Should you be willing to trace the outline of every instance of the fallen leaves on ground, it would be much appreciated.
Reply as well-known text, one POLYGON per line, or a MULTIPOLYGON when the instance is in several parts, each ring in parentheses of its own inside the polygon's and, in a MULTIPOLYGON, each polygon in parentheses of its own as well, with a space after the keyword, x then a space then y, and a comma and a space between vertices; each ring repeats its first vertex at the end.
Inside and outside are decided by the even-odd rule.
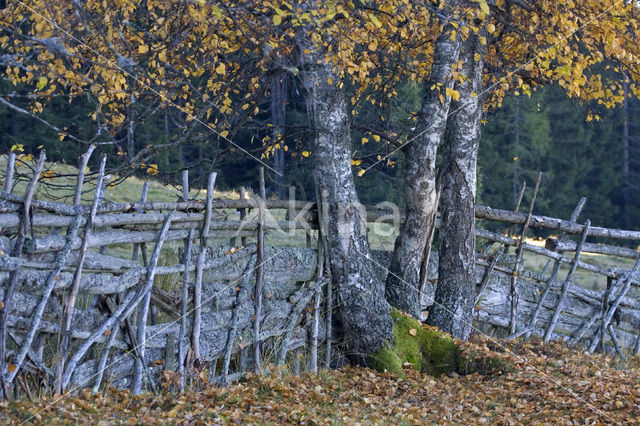
POLYGON ((571 424, 578 422, 591 424, 634 423, 640 422, 640 369, 628 367, 622 370, 619 361, 610 357, 589 355, 555 343, 544 345, 539 342, 496 343, 483 337, 477 337, 468 345, 488 356, 507 358, 515 367, 509 372, 498 371, 488 375, 473 374, 464 376, 452 374, 435 378, 407 368, 407 381, 387 373, 380 373, 364 368, 348 367, 331 371, 321 371, 317 376, 306 374, 300 377, 274 373, 268 376, 249 376, 240 383, 223 388, 210 386, 201 391, 178 394, 167 391, 157 397, 150 394, 135 398, 125 391, 109 390, 94 397, 87 392, 61 399, 52 397, 32 402, 26 400, 6 403, 0 409, 0 423, 18 423, 26 421, 42 424, 63 424, 86 423, 101 424, 214 424, 223 423, 276 424, 287 423, 320 424, 340 423, 351 424, 421 424, 428 423, 475 424, 479 423, 502 424, 542 423, 571 424))

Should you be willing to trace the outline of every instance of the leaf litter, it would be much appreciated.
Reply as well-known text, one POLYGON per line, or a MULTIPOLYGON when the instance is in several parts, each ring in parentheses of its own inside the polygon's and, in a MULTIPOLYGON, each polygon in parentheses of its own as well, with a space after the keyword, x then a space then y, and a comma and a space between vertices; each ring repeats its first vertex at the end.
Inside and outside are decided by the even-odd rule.
POLYGON ((347 367, 337 370, 323 370, 317 375, 305 374, 301 377, 292 376, 285 369, 261 376, 250 374, 237 383, 224 388, 202 383, 199 389, 176 394, 170 374, 166 374, 163 390, 157 397, 149 393, 135 398, 127 391, 109 389, 96 395, 86 391, 71 395, 5 402, 0 407, 0 423, 7 424, 31 423, 52 425, 61 424, 174 424, 195 425, 236 423, 251 424, 307 424, 312 425, 335 424, 495 424, 504 425, 527 424, 621 424, 640 423, 640 364, 635 357, 623 365, 619 359, 604 355, 594 355, 568 348, 561 343, 542 344, 539 340, 500 342, 481 336, 474 336, 471 342, 461 344, 462 348, 489 358, 500 358, 514 366, 508 371, 497 370, 460 376, 455 373, 434 377, 416 371, 409 366, 405 368, 407 379, 361 367, 347 367))

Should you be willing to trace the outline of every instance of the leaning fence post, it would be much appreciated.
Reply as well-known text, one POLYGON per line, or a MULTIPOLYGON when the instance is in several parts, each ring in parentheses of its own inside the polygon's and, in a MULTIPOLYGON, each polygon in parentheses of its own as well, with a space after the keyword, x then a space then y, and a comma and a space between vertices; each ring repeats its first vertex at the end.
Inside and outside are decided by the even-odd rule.
POLYGON ((13 179, 15 168, 15 164, 16 156, 15 152, 10 152, 8 158, 8 162, 5 176, 4 187, 4 191, 11 192, 13 184, 13 179))
MULTIPOLYGON (((99 326, 81 345, 68 363, 63 376, 62 385, 63 390, 67 387, 78 364, 92 345, 101 337, 105 334, 106 330, 116 327, 133 312, 133 311, 142 301, 147 293, 150 292, 153 285, 158 259, 163 245, 169 231, 169 228, 173 219, 173 211, 167 215, 155 244, 154 250, 150 259, 145 283, 137 290, 128 294, 108 319, 99 326)), ((144 342, 138 342, 137 348, 144 348, 144 342)), ((139 356, 144 357, 144 351, 139 356)))
MULTIPOLYGON (((41 173, 46 159, 45 151, 41 151, 38 160, 33 176, 26 190, 22 212, 18 229, 18 233, 12 252, 12 257, 21 257, 24 243, 29 225, 29 219, 32 199, 41 173)), ((6 358, 6 345, 8 314, 11 307, 11 301, 17 284, 18 274, 18 270, 11 271, 5 293, 4 300, 0 310, 0 379, 2 379, 2 396, 6 399, 6 390, 4 382, 6 367, 5 356, 6 358)))
MULTIPOLYGON (((16 156, 15 152, 10 152, 8 157, 8 161, 5 176, 4 185, 3 187, 5 192, 10 193, 12 189, 13 185, 13 178, 15 167, 15 162, 16 156)), ((0 226, 0 231, 2 230, 2 226, 0 226)))
POLYGON ((259 186, 260 192, 257 243, 256 274, 256 283, 254 297, 254 368, 256 373, 260 374, 261 370, 260 349, 260 323, 262 307, 262 295, 264 283, 264 236, 265 214, 265 208, 266 194, 264 176, 264 168, 260 166, 259 173, 259 186))
MULTIPOLYGON (((560 259, 556 259, 554 263, 550 277, 548 278, 546 287, 540 298, 532 315, 528 326, 528 330, 525 335, 525 339, 529 338, 530 335, 535 326, 536 322, 545 300, 551 290, 552 283, 556 278, 562 263, 560 259)), ((570 217, 571 223, 575 223, 583 208, 586 202, 586 198, 582 196, 570 217)), ((561 240, 566 236, 566 232, 562 232, 560 238, 561 240)))
MULTIPOLYGON (((150 300, 153 284, 147 289, 138 312, 136 344, 137 344, 137 355, 135 365, 134 379, 132 385, 132 395, 138 395, 141 393, 143 374, 146 368, 145 351, 146 353, 146 332, 147 318, 149 311, 150 300)), ((153 380, 150 380, 150 384, 156 393, 153 380)))
POLYGON ((82 155, 79 167, 77 179, 77 183, 73 201, 73 205, 79 205, 81 200, 82 193, 82 189, 84 182, 85 175, 88 162, 95 148, 95 145, 91 144, 86 152, 82 155))
POLYGON ((110 350, 119 332, 120 327, 116 325, 110 335, 104 347, 100 358, 98 364, 95 382, 92 390, 92 394, 96 394, 98 392, 102 382, 107 363, 110 350))
POLYGON ((612 342, 616 351, 620 357, 623 361, 627 361, 616 335, 615 331, 612 325, 610 323, 607 327, 607 331, 609 332, 612 342))
POLYGON ((15 368, 9 374, 6 380, 6 384, 10 385, 18 373, 26 356, 29 351, 34 338, 36 334, 47 303, 62 269, 67 261, 79 229, 81 222, 82 214, 78 214, 74 219, 68 230, 66 243, 63 249, 58 253, 54 269, 49 273, 41 299, 34 312, 30 327, 27 336, 24 338, 22 346, 15 360, 15 368))
POLYGON ((591 224, 590 220, 588 219, 584 223, 584 228, 581 239, 577 245, 575 254, 570 269, 564 282, 563 283, 560 298, 557 304, 551 320, 544 336, 544 341, 546 344, 550 340, 557 321, 562 311, 565 299, 574 273, 577 267, 581 254, 583 245, 588 235, 591 224))
MULTIPOLYGON (((143 262, 146 267, 147 261, 146 244, 144 243, 138 244, 140 243, 134 243, 133 247, 132 256, 132 260, 137 262, 138 258, 138 251, 142 252, 143 262)), ((147 201, 148 187, 148 181, 145 181, 142 189, 141 196, 141 200, 140 198, 141 203, 145 203, 147 201)))
POLYGON ((202 282, 204 266, 204 262, 207 244, 207 237, 210 227, 212 213, 214 189, 217 174, 213 171, 209 176, 207 189, 206 204, 206 209, 202 227, 200 233, 200 244, 196 267, 196 273, 194 285, 194 316, 191 340, 193 356, 194 361, 200 359, 200 342, 202 299, 202 282))
MULTIPOLYGON (((609 307, 606 313, 602 319, 603 328, 606 329, 609 325, 611 320, 623 298, 626 294, 630 288, 634 276, 640 268, 640 255, 637 259, 633 269, 628 272, 624 280, 624 282, 619 294, 616 297, 613 302, 609 307)), ((593 353, 598 344, 599 336, 597 332, 589 348, 589 352, 593 353)))
MULTIPOLYGON (((54 385, 56 392, 61 393, 61 381, 65 363, 67 358, 71 341, 71 323, 74 309, 86 256, 88 243, 92 230, 99 202, 100 202, 99 192, 104 180, 107 155, 102 155, 98 178, 94 198, 89 215, 86 222, 85 231, 79 252, 78 260, 71 287, 68 293, 63 307, 61 328, 60 331, 60 339, 58 349, 54 385)), ((84 157, 81 163, 85 167, 92 149, 90 149, 84 157)), ((81 191, 77 190, 74 205, 78 205, 80 200, 81 191)), ((78 186, 82 186, 83 176, 78 175, 78 186)))
POLYGON ((511 279, 510 294, 511 299, 510 326, 510 334, 514 334, 516 330, 516 325, 517 303, 516 299, 517 295, 517 280, 522 268, 522 262, 523 250, 529 225, 541 180, 542 172, 539 172, 533 193, 526 219, 522 229, 521 236, 516 249, 516 257, 513 271, 511 279))
POLYGON ((185 364, 186 358, 185 347, 183 343, 186 335, 187 323, 188 292, 189 284, 189 273, 191 258, 192 244, 194 231, 192 228, 189 232, 187 243, 184 255, 184 267, 182 291, 181 304, 181 310, 180 325, 178 343, 178 357, 180 381, 179 387, 181 392, 184 391, 185 385, 185 364))

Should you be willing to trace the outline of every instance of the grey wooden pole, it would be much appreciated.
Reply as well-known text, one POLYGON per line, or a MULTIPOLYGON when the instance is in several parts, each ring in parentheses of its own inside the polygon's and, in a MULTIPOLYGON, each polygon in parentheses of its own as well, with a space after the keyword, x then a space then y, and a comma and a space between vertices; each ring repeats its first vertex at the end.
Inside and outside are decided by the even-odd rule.
MULTIPOLYGON (((29 220, 33 196, 46 159, 46 154, 41 150, 34 173, 34 175, 27 188, 23 202, 23 209, 18 230, 18 234, 15 241, 12 253, 12 257, 21 257, 24 243, 29 225, 29 220)), ((11 272, 9 277, 8 284, 5 291, 4 300, 0 309, 0 375, 2 390, 2 395, 6 400, 6 391, 4 379, 6 372, 6 342, 7 332, 8 314, 11 307, 11 302, 17 284, 18 274, 18 270, 11 272)))
MULTIPOLYGON (((12 189, 13 185, 13 179, 15 168, 15 162, 16 156, 15 152, 10 152, 8 156, 7 168, 6 169, 5 178, 3 187, 5 192, 10 193, 12 189)), ((2 227, 0 224, 0 231, 2 231, 2 227)))
POLYGON ((264 175, 264 168, 260 166, 259 173, 259 185, 260 189, 259 212, 257 239, 256 282, 254 297, 254 317, 254 367, 256 374, 261 374, 261 369, 260 331, 260 324, 262 312, 262 295, 264 283, 264 243, 265 207, 266 195, 264 175))
POLYGON ((184 201, 188 201, 189 199, 189 171, 187 170, 183 170, 182 175, 182 200, 184 201))
POLYGON ((77 180, 76 189, 74 194, 73 205, 79 205, 81 201, 82 191, 83 186, 84 182, 85 174, 88 162, 92 154, 95 149, 95 145, 91 144, 86 152, 82 155, 81 160, 79 166, 77 180))
POLYGON ((15 168, 15 162, 16 156, 15 152, 10 152, 8 156, 8 160, 3 188, 6 192, 10 193, 12 189, 13 185, 13 179, 15 168))
POLYGON ((511 299, 510 328, 510 334, 514 334, 516 330, 517 302, 516 300, 517 296, 517 280, 522 268, 523 246, 525 243, 527 233, 541 180, 542 172, 539 171, 526 219, 523 225, 520 239, 516 248, 516 259, 514 265, 513 273, 511 279, 510 295, 511 299))
POLYGON ((200 238, 199 251, 196 263, 196 273, 194 285, 194 316, 191 339, 191 344, 194 361, 200 359, 200 338, 202 318, 201 319, 202 305, 202 282, 207 243, 207 237, 210 228, 211 222, 213 199, 215 183, 217 175, 214 171, 209 176, 207 190, 205 215, 200 234, 200 238))
MULTIPOLYGON (((55 377, 54 386, 57 393, 62 393, 61 382, 65 362, 67 358, 71 342, 71 323, 74 309, 87 252, 87 244, 92 231, 98 205, 100 201, 99 192, 105 177, 105 171, 107 156, 103 155, 101 160, 98 178, 94 198, 86 225, 84 234, 79 252, 79 256, 71 287, 67 295, 63 308, 59 342, 55 372, 55 377)), ((80 199, 81 191, 76 191, 76 196, 73 202, 78 206, 80 199)), ((81 187, 83 179, 79 174, 77 185, 81 187)), ((85 161, 84 157, 82 162, 86 166, 88 159, 88 154, 85 161)), ((90 155, 92 150, 86 152, 90 155)))
POLYGON ((591 224, 591 222, 588 218, 585 222, 582 237, 576 250, 574 258, 569 271, 565 280, 563 283, 560 298, 557 304, 547 329, 544 336, 544 341, 546 344, 550 340, 557 321, 562 311, 568 290, 574 273, 582 251, 582 247, 588 235, 591 224))
POLYGON ((180 381, 180 391, 183 392, 185 387, 185 370, 186 354, 184 342, 187 330, 187 317, 189 278, 192 246, 194 230, 190 230, 184 257, 184 267, 182 289, 180 325, 178 343, 178 357, 180 381))
MULTIPOLYGON (((541 310, 546 299, 551 290, 551 284, 556 278, 562 263, 560 259, 555 259, 551 274, 547 281, 547 284, 529 321, 528 330, 525 334, 525 339, 528 339, 536 323, 541 310)), ((586 198, 582 197, 579 201, 570 218, 571 223, 576 221, 586 202, 586 198)), ((565 232, 561 233, 561 239, 567 234, 565 232)))

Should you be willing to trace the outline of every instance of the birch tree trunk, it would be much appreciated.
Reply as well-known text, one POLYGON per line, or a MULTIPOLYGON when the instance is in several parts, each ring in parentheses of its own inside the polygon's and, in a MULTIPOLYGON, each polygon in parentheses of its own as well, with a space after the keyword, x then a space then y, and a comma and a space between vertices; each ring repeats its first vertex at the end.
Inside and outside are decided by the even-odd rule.
POLYGON ((460 339, 466 340, 471 332, 472 315, 475 298, 475 219, 476 165, 480 134, 482 107, 482 79, 484 48, 477 36, 471 35, 463 44, 461 54, 463 62, 462 73, 467 79, 463 82, 458 82, 454 88, 460 92, 460 100, 451 104, 452 111, 447 124, 440 175, 441 193, 440 199, 441 221, 439 234, 440 240, 438 285, 434 297, 434 303, 428 318, 428 323, 434 325, 460 339))
MULTIPOLYGON (((406 204, 406 219, 401 228, 390 264, 386 284, 385 295, 390 304, 419 319, 420 314, 419 287, 421 266, 429 231, 435 225, 436 209, 436 191, 435 178, 436 154, 444 133, 450 106, 450 97, 445 96, 446 88, 452 88, 454 83, 451 74, 452 65, 458 62, 460 47, 459 37, 450 38, 455 27, 446 23, 436 43, 434 55, 434 62, 429 82, 425 83, 425 92, 415 139, 409 142, 405 152, 406 168, 404 183, 404 192, 406 204)), ((452 17, 457 1, 452 1, 449 8, 442 9, 442 13, 448 17, 452 17)))
POLYGON ((327 243, 332 276, 337 292, 339 309, 347 350, 353 362, 365 365, 367 356, 393 339, 389 304, 385 301, 383 284, 377 279, 369 258, 369 246, 366 233, 364 212, 357 196, 351 166, 351 140, 347 106, 343 91, 338 87, 339 77, 334 74, 332 64, 326 62, 306 35, 299 36, 300 52, 300 64, 303 86, 306 92, 306 106, 310 127, 313 134, 311 151, 314 161, 314 174, 326 214, 327 243))

